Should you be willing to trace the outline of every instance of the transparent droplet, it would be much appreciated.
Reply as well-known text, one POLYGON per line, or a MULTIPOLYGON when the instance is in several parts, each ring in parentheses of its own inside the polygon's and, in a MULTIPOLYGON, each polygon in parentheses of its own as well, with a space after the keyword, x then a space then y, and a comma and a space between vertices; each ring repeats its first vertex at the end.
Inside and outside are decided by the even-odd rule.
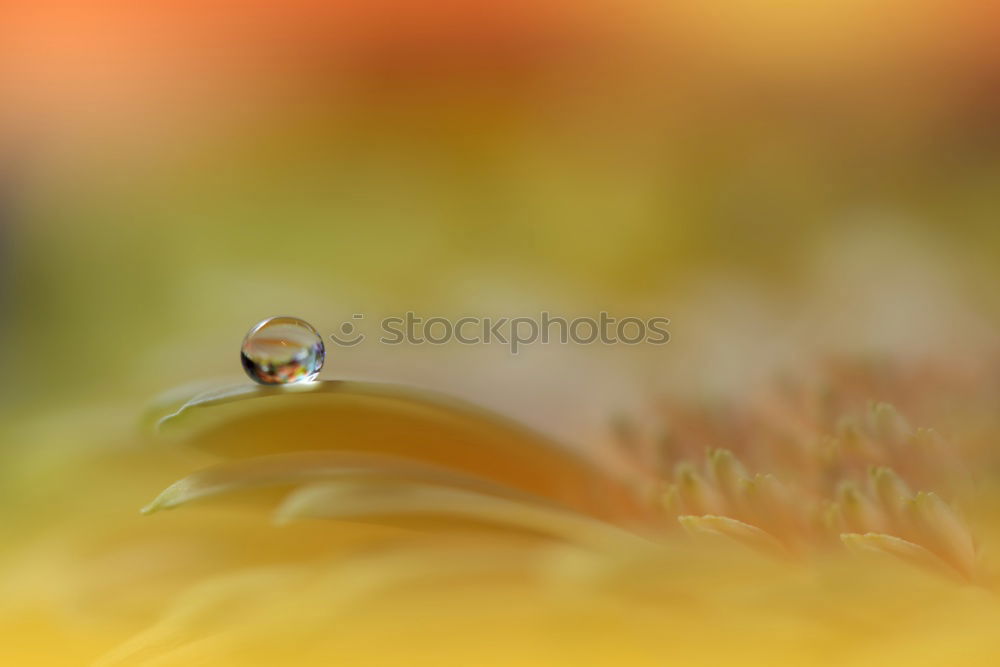
POLYGON ((261 384, 284 384, 313 381, 323 366, 325 356, 325 348, 321 337, 313 327, 301 319, 288 316, 280 316, 267 319, 254 326, 245 337, 241 350, 242 365, 250 378, 261 384))

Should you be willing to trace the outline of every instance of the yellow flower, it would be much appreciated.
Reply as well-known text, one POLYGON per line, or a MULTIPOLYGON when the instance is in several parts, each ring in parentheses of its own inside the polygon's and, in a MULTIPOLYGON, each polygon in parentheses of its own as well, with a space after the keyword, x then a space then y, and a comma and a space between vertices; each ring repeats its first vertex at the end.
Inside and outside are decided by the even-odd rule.
POLYGON ((647 417, 619 422, 610 446, 579 453, 507 419, 450 398, 383 385, 334 381, 272 389, 239 384, 165 400, 152 411, 150 440, 141 448, 102 452, 77 465, 88 466, 87 485, 67 495, 59 530, 21 534, 6 577, 1 621, 14 637, 4 647, 15 664, 190 665, 563 665, 763 664, 776 665, 992 664, 996 654, 995 624, 1000 618, 988 556, 996 508, 991 452, 981 439, 1000 432, 993 416, 978 411, 995 397, 991 382, 914 369, 907 374, 840 363, 817 375, 817 387, 795 386, 733 406, 656 405, 647 417), (198 468, 168 486, 138 515, 122 505, 181 469, 198 468), (940 397, 961 391, 978 397, 963 409, 940 397), (923 427, 929 418, 939 418, 954 443, 923 427), (968 468, 984 473, 974 486, 968 468), (891 399, 899 410, 869 399, 891 399))

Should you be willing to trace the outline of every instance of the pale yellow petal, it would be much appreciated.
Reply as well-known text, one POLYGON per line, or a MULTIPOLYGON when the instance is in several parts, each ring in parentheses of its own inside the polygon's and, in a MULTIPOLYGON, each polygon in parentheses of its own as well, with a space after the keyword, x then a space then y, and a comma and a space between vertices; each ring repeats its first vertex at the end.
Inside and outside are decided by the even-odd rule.
POLYGON ((353 521, 400 522, 433 530, 455 531, 455 520, 464 525, 492 526, 538 534, 578 544, 615 550, 652 546, 646 541, 615 526, 550 506, 527 503, 521 500, 480 493, 470 490, 405 480, 341 480, 308 485, 292 493, 276 512, 279 523, 304 518, 320 518, 353 521))
POLYGON ((319 480, 351 479, 375 481, 389 479, 417 481, 473 490, 484 493, 521 499, 526 502, 550 502, 536 496, 477 477, 442 467, 396 457, 354 452, 332 452, 328 451, 281 454, 224 462, 198 471, 172 484, 143 509, 143 513, 150 513, 213 497, 260 490, 265 497, 270 495, 267 490, 276 488, 287 491, 290 487, 319 480))
POLYGON ((789 552, 783 544, 772 535, 761 529, 733 518, 713 515, 697 516, 686 515, 677 518, 681 524, 692 533, 697 533, 723 536, 767 554, 785 557, 789 556, 789 552))
POLYGON ((627 487, 578 453, 519 423, 457 399, 397 385, 341 381, 328 381, 268 388, 247 383, 199 393, 186 401, 161 405, 159 417, 152 419, 165 438, 236 459, 307 450, 345 450, 394 456, 427 462, 484 478, 566 504, 578 510, 605 517, 631 516, 639 512, 634 495, 627 487))
POLYGON ((952 577, 960 577, 964 575, 938 556, 922 546, 891 535, 874 533, 861 534, 853 533, 845 533, 840 536, 843 543, 852 550, 862 552, 872 552, 886 554, 905 561, 927 570, 940 574, 945 574, 952 577))

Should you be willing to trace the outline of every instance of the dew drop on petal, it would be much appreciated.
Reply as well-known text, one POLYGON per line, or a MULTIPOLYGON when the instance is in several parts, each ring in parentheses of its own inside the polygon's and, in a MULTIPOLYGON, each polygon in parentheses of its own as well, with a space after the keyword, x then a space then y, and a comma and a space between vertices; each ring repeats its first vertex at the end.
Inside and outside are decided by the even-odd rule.
POLYGON ((268 318, 254 326, 245 337, 241 350, 241 359, 243 367, 249 377, 256 382, 267 385, 286 384, 312 381, 316 378, 324 363, 325 350, 322 338, 312 326, 298 318, 286 316, 268 318))

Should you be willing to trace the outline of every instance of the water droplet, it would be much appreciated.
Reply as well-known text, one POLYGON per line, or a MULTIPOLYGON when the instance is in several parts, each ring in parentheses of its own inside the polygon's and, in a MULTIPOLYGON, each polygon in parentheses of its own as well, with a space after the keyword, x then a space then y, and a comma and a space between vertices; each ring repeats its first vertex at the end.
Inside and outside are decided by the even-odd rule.
POLYGON ((241 362, 248 376, 256 382, 269 385, 308 382, 316 378, 323 365, 325 357, 325 348, 321 337, 313 327, 301 319, 288 316, 280 316, 267 319, 254 326, 245 337, 241 350, 241 362))

